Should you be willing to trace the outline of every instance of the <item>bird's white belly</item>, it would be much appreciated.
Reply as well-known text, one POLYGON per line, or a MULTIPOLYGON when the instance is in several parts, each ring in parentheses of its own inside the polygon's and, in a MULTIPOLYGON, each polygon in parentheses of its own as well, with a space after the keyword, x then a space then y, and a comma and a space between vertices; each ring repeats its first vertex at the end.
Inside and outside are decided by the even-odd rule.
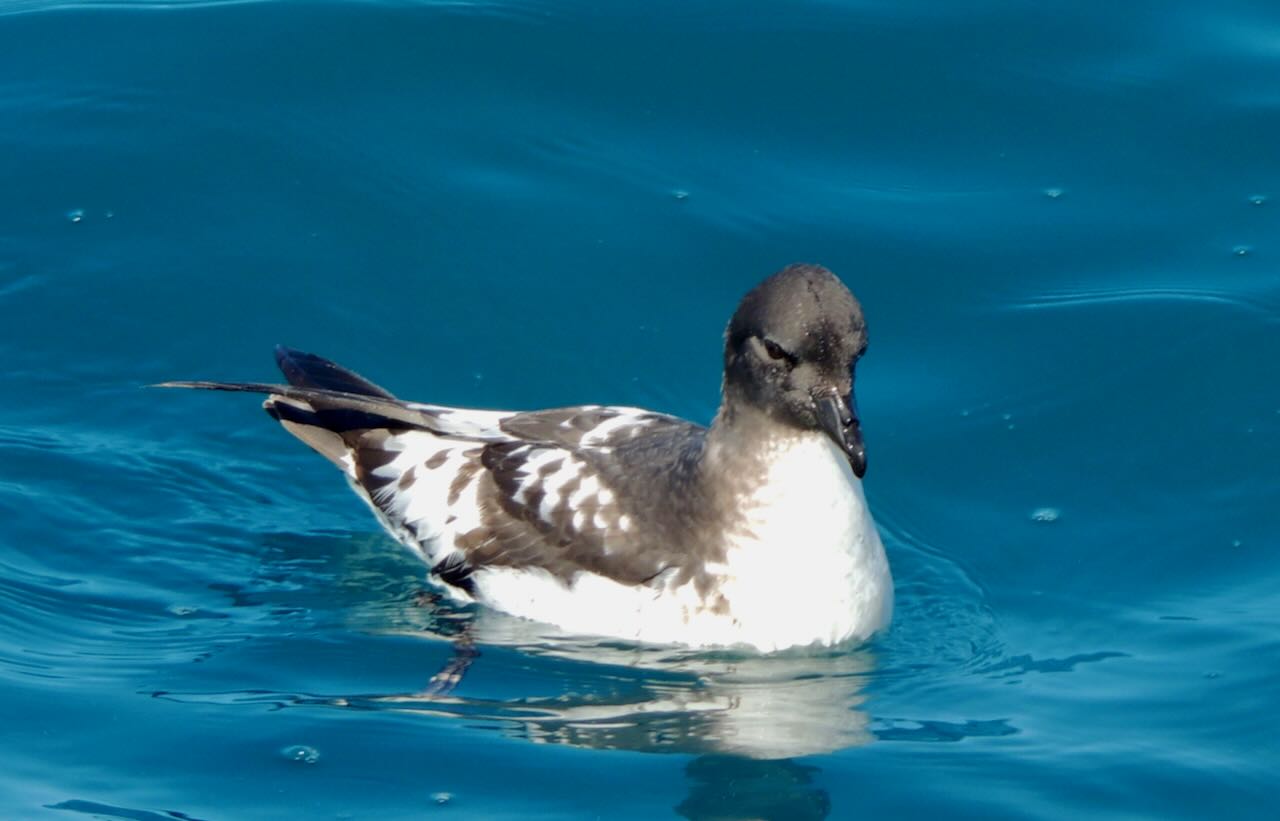
POLYGON ((892 582, 884 550, 865 500, 860 481, 855 478, 846 458, 824 434, 807 434, 778 447, 767 479, 745 505, 746 527, 732 536, 722 571, 725 578, 722 588, 737 626, 747 642, 765 650, 816 643, 828 645, 852 639, 865 639, 888 623, 892 610, 892 582))
POLYGON ((699 647, 747 645, 763 651, 865 639, 888 623, 892 609, 892 584, 885 554, 860 487, 844 457, 826 437, 814 434, 780 443, 766 479, 744 503, 744 526, 730 532, 724 561, 706 566, 712 580, 709 590, 692 582, 677 587, 625 585, 591 573, 580 573, 569 586, 540 570, 509 570, 477 574, 478 598, 510 614, 552 623, 569 632, 613 636, 645 642, 680 644, 699 647))

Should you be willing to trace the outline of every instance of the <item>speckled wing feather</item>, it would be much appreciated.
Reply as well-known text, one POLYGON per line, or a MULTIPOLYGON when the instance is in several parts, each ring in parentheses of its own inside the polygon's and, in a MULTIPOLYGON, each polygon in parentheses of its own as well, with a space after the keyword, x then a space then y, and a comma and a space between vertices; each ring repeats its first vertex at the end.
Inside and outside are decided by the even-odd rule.
MULTIPOLYGON (((465 580, 464 590, 471 594, 473 575, 487 568, 541 569, 569 584, 579 572, 590 572, 627 584, 641 584, 685 562, 680 539, 656 538, 663 530, 637 527, 634 485, 645 477, 627 470, 626 454, 638 444, 655 440, 700 444, 701 429, 671 417, 631 409, 593 406, 504 416, 495 432, 486 430, 484 438, 413 430, 382 435, 370 430, 347 443, 354 460, 354 479, 394 534, 420 551, 444 581, 465 580)), ((663 476, 654 493, 671 486, 671 476, 663 476)), ((454 427, 471 427, 460 424, 467 411, 455 411, 454 427)))
POLYGON ((474 575, 488 568, 541 569, 567 583, 584 570, 627 584, 643 583, 672 568, 683 567, 692 557, 678 534, 652 525, 636 527, 638 512, 656 500, 677 515, 672 521, 683 524, 680 512, 695 504, 684 490, 680 465, 691 465, 706 431, 680 419, 633 408, 586 406, 525 413, 473 410, 401 401, 368 380, 321 357, 281 348, 276 360, 291 384, 194 382, 170 383, 166 386, 267 393, 264 408, 289 431, 340 467, 393 535, 422 555, 439 578, 463 593, 475 594, 474 575), (671 468, 654 474, 653 464, 671 468))

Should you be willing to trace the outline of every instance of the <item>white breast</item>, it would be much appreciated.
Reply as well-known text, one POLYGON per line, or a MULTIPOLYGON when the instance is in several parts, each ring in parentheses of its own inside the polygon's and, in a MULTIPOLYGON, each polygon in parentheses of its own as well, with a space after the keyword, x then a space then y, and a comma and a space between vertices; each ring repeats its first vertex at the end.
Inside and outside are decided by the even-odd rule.
POLYGON ((745 526, 732 533, 724 565, 713 569, 725 576, 721 588, 743 641, 766 650, 815 643, 833 644, 852 639, 864 639, 888 624, 892 610, 892 582, 886 557, 863 493, 845 457, 825 435, 814 433, 780 440, 774 445, 766 478, 744 503, 745 526))

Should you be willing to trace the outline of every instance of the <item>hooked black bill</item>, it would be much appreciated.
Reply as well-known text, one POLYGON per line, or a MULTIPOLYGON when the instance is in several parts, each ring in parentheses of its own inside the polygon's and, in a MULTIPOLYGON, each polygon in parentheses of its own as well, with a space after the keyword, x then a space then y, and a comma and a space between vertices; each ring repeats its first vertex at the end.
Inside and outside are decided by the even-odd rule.
POLYGON ((841 397, 833 389, 814 396, 817 418, 822 429, 846 455, 855 474, 860 480, 866 474, 866 454, 859 421, 852 408, 852 394, 847 398, 841 397))

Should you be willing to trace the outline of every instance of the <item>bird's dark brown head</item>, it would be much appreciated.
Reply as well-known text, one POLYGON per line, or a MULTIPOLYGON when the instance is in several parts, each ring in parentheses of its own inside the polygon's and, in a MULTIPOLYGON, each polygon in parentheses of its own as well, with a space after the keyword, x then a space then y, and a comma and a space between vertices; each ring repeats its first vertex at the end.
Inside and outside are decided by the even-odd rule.
POLYGON ((727 328, 725 350, 725 392, 727 401, 746 402, 782 423, 801 430, 818 430, 827 434, 846 454, 856 476, 863 477, 867 462, 853 395, 854 368, 868 345, 865 323, 859 303, 839 279, 827 269, 818 265, 796 264, 777 272, 748 293, 741 301, 727 328))

